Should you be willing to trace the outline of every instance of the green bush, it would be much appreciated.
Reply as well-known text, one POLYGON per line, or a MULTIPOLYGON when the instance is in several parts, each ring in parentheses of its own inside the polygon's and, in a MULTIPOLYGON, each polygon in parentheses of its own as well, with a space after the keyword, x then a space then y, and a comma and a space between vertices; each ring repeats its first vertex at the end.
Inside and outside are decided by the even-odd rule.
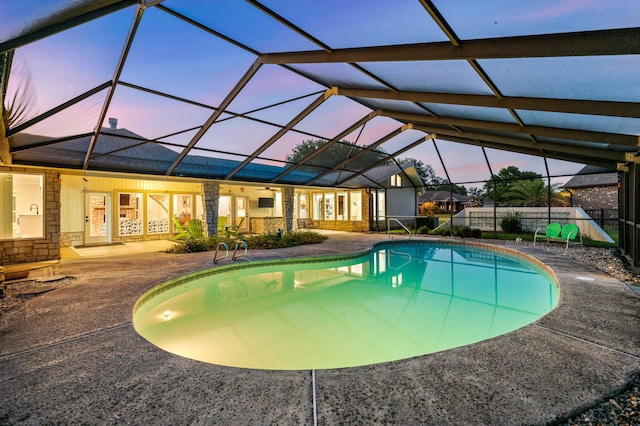
POLYGON ((328 238, 327 237, 312 231, 295 231, 293 232, 286 233, 281 236, 278 234, 268 234, 252 236, 245 239, 247 243, 248 248, 253 249, 268 249, 299 246, 302 245, 320 243, 328 238))
MULTIPOLYGON (((320 243, 329 238, 314 231, 296 231, 281 235, 277 234, 270 234, 251 236, 244 238, 249 249, 269 249, 298 246, 302 245, 320 243)), ((174 246, 166 251, 170 253, 187 253, 207 251, 211 251, 216 249, 218 242, 226 242, 231 250, 235 247, 235 239, 227 239, 221 236, 217 237, 213 236, 212 237, 192 238, 180 241, 174 246)))
POLYGON ((514 234, 518 234, 522 232, 522 225, 521 216, 519 212, 508 212, 503 218, 500 223, 501 229, 502 227, 503 232, 514 234))
POLYGON ((216 248, 218 241, 224 241, 224 237, 219 239, 215 237, 202 237, 198 238, 190 238, 177 242, 177 244, 167 250, 167 252, 172 253, 186 253, 199 252, 213 250, 216 248))
POLYGON ((454 229, 450 229, 449 225, 444 227, 436 231, 432 231, 431 234, 434 235, 447 236, 454 235, 455 233, 455 226, 454 229))
POLYGON ((416 234, 428 234, 431 230, 428 226, 424 225, 422 226, 421 226, 416 230, 416 234))

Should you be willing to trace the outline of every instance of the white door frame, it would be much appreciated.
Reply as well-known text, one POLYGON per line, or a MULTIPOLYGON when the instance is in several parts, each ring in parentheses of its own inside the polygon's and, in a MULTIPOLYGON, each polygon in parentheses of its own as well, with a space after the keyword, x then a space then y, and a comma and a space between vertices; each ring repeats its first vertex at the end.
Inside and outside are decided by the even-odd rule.
POLYGON ((93 192, 85 191, 84 208, 85 215, 84 218, 84 245, 110 244, 112 240, 112 194, 108 192, 93 192), (91 201, 94 196, 94 201, 102 197, 103 208, 99 207, 99 203, 92 205, 91 201))

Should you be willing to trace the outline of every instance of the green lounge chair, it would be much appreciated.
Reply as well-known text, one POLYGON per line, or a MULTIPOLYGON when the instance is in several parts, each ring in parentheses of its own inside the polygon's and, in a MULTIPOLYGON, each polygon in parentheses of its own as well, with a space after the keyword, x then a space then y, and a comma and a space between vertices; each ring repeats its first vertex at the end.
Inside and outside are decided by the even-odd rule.
POLYGON ((225 233, 227 238, 235 237, 236 238, 241 239, 242 235, 238 232, 240 228, 241 228, 245 218, 243 217, 242 217, 239 223, 235 226, 233 226, 229 225, 225 227, 225 233))
POLYGON ((575 243, 583 245, 582 235, 578 226, 574 224, 570 223, 563 226, 560 237, 562 242, 566 242, 565 253, 567 252, 570 243, 575 243))
POLYGON ((178 234, 173 237, 173 240, 176 240, 184 238, 188 238, 192 235, 191 234, 189 227, 184 225, 180 222, 179 218, 174 216, 173 218, 174 226, 174 232, 178 232, 176 233, 178 234))
POLYGON ((227 218, 224 216, 220 217, 219 215, 218 220, 217 228, 218 232, 216 233, 220 234, 225 231, 226 226, 226 222, 227 218))
POLYGON ((533 247, 535 247, 536 242, 538 238, 541 239, 546 239, 548 243, 549 240, 555 238, 559 238, 561 233, 562 227, 559 223, 552 222, 545 228, 540 228, 536 229, 534 236, 534 240, 533 247))
POLYGON ((203 237, 204 233, 203 228, 202 221, 198 219, 190 219, 188 222, 188 226, 190 233, 191 237, 196 238, 198 238, 203 237))

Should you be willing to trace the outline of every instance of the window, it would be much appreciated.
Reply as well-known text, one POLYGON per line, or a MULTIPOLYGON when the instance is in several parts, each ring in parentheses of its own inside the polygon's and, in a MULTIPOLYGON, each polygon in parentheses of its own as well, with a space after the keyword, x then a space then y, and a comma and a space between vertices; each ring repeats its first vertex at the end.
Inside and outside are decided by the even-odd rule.
POLYGON ((143 230, 141 212, 143 195, 139 193, 119 193, 119 204, 118 208, 119 216, 119 236, 141 235, 143 230))
POLYGON ((401 176, 396 174, 397 175, 392 175, 391 178, 390 185, 393 187, 402 187, 401 176))
POLYGON ((385 192, 380 190, 376 192, 377 197, 377 212, 378 220, 385 220, 386 212, 385 192))
POLYGON ((192 194, 175 194, 173 197, 173 215, 178 218, 181 224, 185 226, 188 225, 188 221, 192 218, 193 213, 192 208, 192 194))
POLYGON ((338 192, 337 195, 337 220, 347 220, 348 216, 348 209, 347 192, 338 192))
POLYGON ((147 230, 148 234, 160 234, 169 233, 169 194, 148 194, 147 199, 147 230))
POLYGON ((38 175, 15 173, 0 173, 0 239, 44 238, 44 216, 43 191, 43 175, 38 175))
POLYGON ((313 219, 316 220, 322 220, 323 218, 323 194, 321 193, 314 193, 313 196, 313 219))
POLYGON ((305 219, 308 218, 308 195, 306 194, 300 194, 299 197, 299 218, 305 219))
POLYGON ((325 220, 333 220, 335 219, 334 212, 334 194, 332 193, 329 193, 325 194, 325 220))
POLYGON ((350 204, 350 220, 355 221, 362 221, 362 193, 358 191, 353 191, 349 193, 350 204))

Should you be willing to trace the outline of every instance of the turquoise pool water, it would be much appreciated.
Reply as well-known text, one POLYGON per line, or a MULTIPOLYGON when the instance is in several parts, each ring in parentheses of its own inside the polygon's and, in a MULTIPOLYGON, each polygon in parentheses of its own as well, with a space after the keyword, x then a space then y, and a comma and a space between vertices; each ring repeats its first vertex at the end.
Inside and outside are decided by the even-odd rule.
POLYGON ((529 324, 551 311, 557 304, 558 288, 554 279, 542 269, 524 260, 494 251, 461 245, 422 243, 380 245, 365 255, 340 260, 242 264, 242 267, 222 268, 161 285, 144 295, 134 307, 134 328, 148 341, 169 352, 192 359, 221 365, 248 368, 286 370, 339 368, 365 365, 408 358, 445 350, 492 338, 529 324))

